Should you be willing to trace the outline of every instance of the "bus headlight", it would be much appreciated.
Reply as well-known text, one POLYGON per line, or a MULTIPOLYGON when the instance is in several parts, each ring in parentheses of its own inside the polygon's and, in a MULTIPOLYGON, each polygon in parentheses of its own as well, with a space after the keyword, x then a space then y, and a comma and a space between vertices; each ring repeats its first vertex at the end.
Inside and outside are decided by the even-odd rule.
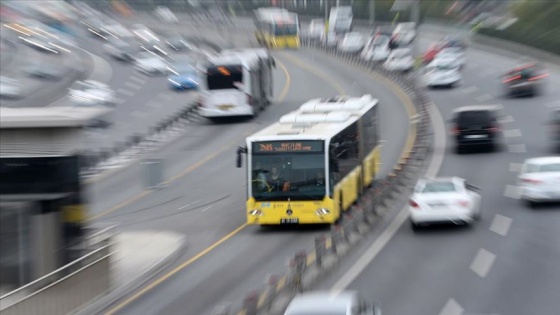
POLYGON ((261 210, 259 209, 253 209, 255 210, 250 210, 249 213, 250 215, 255 216, 261 216, 263 214, 261 210))
POLYGON ((320 208, 316 210, 316 215, 321 216, 326 215, 330 213, 330 210, 325 208, 320 208))

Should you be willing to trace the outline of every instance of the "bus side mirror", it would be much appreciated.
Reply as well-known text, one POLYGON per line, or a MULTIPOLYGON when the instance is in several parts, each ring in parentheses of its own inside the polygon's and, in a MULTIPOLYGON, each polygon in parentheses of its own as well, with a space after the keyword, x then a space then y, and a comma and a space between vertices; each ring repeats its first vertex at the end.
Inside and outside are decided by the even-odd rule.
POLYGON ((242 154, 247 153, 247 148, 243 147, 238 147, 237 151, 236 152, 236 167, 239 168, 242 166, 242 154))

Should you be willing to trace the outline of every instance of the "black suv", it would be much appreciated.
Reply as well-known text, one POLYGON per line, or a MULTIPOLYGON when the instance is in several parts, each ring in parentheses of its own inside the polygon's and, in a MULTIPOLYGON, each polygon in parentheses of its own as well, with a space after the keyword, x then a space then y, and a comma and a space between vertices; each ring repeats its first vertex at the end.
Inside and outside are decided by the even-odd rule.
POLYGON ((552 142, 553 142, 554 149, 560 152, 560 108, 555 110, 551 113, 550 129, 552 142))
POLYGON ((504 76, 502 81, 505 91, 506 96, 522 96, 526 95, 535 96, 540 92, 543 79, 548 75, 541 66, 533 63, 534 64, 529 64, 518 67, 507 72, 504 76))
POLYGON ((452 133, 455 138, 456 144, 456 149, 457 153, 462 153, 464 148, 469 148, 475 146, 489 146, 494 150, 500 148, 501 136, 501 128, 498 121, 498 108, 495 106, 476 105, 457 108, 454 112, 454 116, 451 120, 452 125, 452 133))

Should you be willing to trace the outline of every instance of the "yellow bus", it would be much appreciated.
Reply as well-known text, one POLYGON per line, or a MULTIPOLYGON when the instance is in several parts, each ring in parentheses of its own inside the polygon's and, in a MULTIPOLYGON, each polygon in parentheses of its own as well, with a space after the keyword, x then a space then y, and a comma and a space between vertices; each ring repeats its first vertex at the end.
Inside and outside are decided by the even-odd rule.
POLYGON ((258 43, 266 47, 275 49, 292 48, 300 48, 299 27, 299 21, 296 13, 292 13, 284 9, 276 8, 261 8, 254 11, 254 20, 256 29, 255 36, 258 43))
POLYGON ((348 210, 358 199, 361 193, 372 184, 378 172, 380 163, 380 148, 378 114, 378 100, 369 95, 358 97, 339 96, 327 99, 316 99, 308 101, 297 110, 281 117, 278 122, 246 138, 246 146, 237 148, 237 167, 241 167, 243 154, 246 156, 248 184, 246 208, 247 223, 251 225, 308 224, 332 224, 337 222, 344 211, 348 210))

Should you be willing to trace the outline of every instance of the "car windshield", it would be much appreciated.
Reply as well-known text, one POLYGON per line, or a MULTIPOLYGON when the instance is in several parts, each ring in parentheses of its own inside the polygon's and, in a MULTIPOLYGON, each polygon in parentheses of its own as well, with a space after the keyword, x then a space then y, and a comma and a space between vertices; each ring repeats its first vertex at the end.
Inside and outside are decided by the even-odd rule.
POLYGON ((553 163, 549 164, 528 164, 526 168, 526 173, 537 173, 556 172, 560 172, 560 163, 553 163))
POLYGON ((493 120, 492 115, 490 111, 480 110, 473 111, 468 111, 460 112, 457 121, 460 126, 466 125, 487 125, 493 120))
POLYGON ((428 182, 430 183, 426 183, 421 192, 424 193, 438 193, 455 192, 456 190, 454 183, 450 182, 428 182))

